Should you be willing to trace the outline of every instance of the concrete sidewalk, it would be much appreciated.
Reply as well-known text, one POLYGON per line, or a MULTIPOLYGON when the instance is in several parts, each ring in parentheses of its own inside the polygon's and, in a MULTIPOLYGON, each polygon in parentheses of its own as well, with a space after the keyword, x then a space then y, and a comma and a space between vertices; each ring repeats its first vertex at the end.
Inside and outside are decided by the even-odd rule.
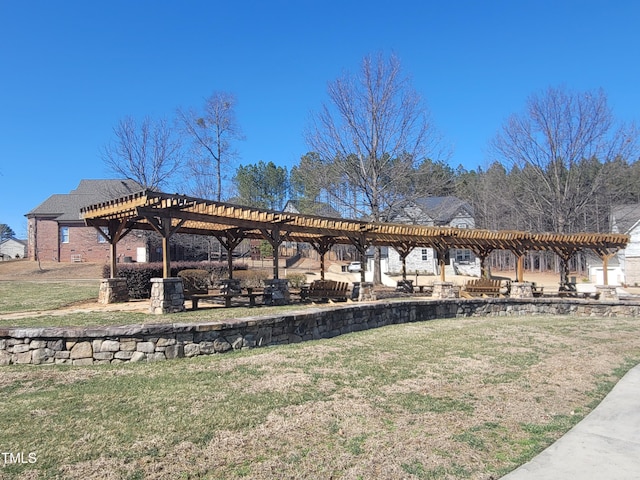
POLYGON ((529 462, 503 477, 503 480, 544 480, 559 479, 570 480, 574 479, 587 480, 640 480, 640 365, 630 370, 618 383, 596 409, 595 409, 577 425, 557 441, 529 462))

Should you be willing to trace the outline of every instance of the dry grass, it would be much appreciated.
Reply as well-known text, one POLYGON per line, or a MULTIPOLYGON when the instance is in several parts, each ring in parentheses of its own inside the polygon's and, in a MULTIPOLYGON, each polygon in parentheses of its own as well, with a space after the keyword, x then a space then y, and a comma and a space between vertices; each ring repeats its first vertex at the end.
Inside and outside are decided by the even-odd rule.
POLYGON ((254 479, 341 478, 494 479, 519 465, 562 434, 588 412, 631 365, 640 360, 640 319, 527 317, 519 318, 442 320, 381 328, 323 341, 162 363, 87 367, 5 367, 0 378, 0 444, 5 450, 37 451, 38 464, 0 469, 6 478, 161 478, 250 478, 254 479))
MULTIPOLYGON (((498 318, 441 320, 388 327, 316 342, 159 363, 84 367, 54 366, 2 366, 0 377, 0 449, 4 452, 37 452, 37 464, 0 466, 0 478, 129 479, 232 479, 236 478, 269 479, 335 478, 348 479, 495 479, 531 458, 587 414, 630 367, 640 361, 640 319, 549 317, 498 318)), ((51 265, 46 273, 34 273, 35 263, 10 262, 0 265, 0 279, 49 281, 82 276, 93 279, 90 266, 51 265)), ((123 322, 134 315, 121 312, 123 322)))

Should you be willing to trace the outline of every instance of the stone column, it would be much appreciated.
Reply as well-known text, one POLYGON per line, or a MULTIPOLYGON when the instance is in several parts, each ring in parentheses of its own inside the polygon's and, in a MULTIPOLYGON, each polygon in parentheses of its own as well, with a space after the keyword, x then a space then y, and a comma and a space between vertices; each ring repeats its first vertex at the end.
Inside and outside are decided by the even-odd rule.
POLYGON ((515 282, 511 284, 511 288, 510 297, 513 298, 533 298, 533 294, 532 283, 528 282, 515 282))
POLYGON ((434 282, 432 297, 441 299, 450 298, 459 298, 459 288, 455 286, 452 282, 434 282))
POLYGON ((127 302, 129 299, 127 284, 125 278, 110 278, 106 279, 102 279, 100 284, 99 297, 98 301, 102 304, 106 304, 123 302, 127 302))
POLYGON ((264 296, 264 303, 268 305, 285 305, 290 303, 290 294, 288 286, 288 279, 270 279, 265 281, 264 296))
POLYGON ((376 300, 376 296, 374 290, 374 284, 371 282, 361 282, 360 284, 358 297, 358 301, 371 301, 376 300))
POLYGON ((595 285, 596 291, 599 295, 599 300, 607 302, 610 301, 618 301, 619 299, 617 292, 617 287, 613 285, 595 285))
POLYGON ((151 278, 152 287, 151 292, 151 299, 149 312, 155 314, 163 314, 180 312, 185 311, 183 285, 181 278, 174 277, 170 278, 151 278))
POLYGON ((236 294, 241 294, 241 281, 238 279, 223 279, 219 281, 220 287, 220 292, 223 294, 227 294, 231 295, 236 294))

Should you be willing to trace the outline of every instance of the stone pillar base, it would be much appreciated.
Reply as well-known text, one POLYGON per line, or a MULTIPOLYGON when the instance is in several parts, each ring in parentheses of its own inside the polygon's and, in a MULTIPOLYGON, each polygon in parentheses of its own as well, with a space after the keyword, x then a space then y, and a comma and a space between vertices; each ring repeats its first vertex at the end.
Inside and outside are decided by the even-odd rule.
POLYGON ((596 291, 599 295, 599 301, 618 301, 619 299, 617 292, 617 287, 612 285, 595 285, 596 291))
POLYGON ((374 291, 374 284, 371 282, 361 282, 359 288, 358 301, 373 301, 377 298, 374 291))
POLYGON ((266 305, 285 305, 290 303, 290 294, 287 279, 269 279, 264 281, 265 285, 263 298, 266 305))
POLYGON ((534 296, 533 294, 532 283, 528 282, 516 282, 511 283, 511 287, 510 298, 533 298, 534 296))
POLYGON ((185 311, 184 300, 184 295, 182 279, 174 277, 175 278, 151 278, 151 298, 149 312, 153 314, 160 314, 175 313, 185 311))
POLYGON ((455 286, 452 282, 434 282, 433 289, 432 297, 441 299, 452 298, 459 298, 459 287, 455 286))
POLYGON ((241 283, 239 279, 223 279, 219 281, 220 287, 220 293, 225 294, 241 294, 241 283))
POLYGON ((100 285, 99 296, 98 303, 105 304, 127 302, 129 299, 127 284, 125 278, 110 278, 106 279, 102 279, 100 285))

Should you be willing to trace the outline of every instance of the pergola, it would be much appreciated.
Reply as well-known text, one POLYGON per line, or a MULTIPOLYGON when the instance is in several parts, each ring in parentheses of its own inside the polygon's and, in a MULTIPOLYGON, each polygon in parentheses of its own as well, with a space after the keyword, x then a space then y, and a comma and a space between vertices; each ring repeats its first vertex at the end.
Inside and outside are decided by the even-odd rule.
MULTIPOLYGON (((483 277, 487 275, 485 261, 492 250, 509 250, 517 256, 517 274, 519 283, 523 281, 524 256, 529 251, 552 251, 562 259, 561 283, 568 281, 568 260, 578 251, 591 250, 603 260, 604 284, 608 284, 607 271, 608 260, 628 243, 629 235, 615 234, 578 233, 574 234, 534 233, 519 231, 496 231, 400 224, 379 223, 283 212, 236 205, 182 195, 143 190, 137 193, 83 208, 80 213, 88 226, 94 226, 110 244, 111 278, 116 277, 116 244, 133 229, 156 231, 162 237, 163 257, 163 277, 170 277, 169 239, 177 232, 216 237, 228 252, 229 274, 232 275, 232 252, 244 238, 266 239, 274 248, 273 276, 278 279, 278 247, 284 241, 309 243, 321 256, 321 274, 324 278, 324 256, 335 244, 350 244, 355 246, 364 262, 365 252, 371 246, 390 246, 398 252, 403 262, 403 278, 406 278, 406 257, 415 247, 434 248, 439 259, 441 280, 444 281, 444 267, 449 248, 470 249, 480 258, 483 277)), ((364 282, 364 270, 360 276, 364 282)))

